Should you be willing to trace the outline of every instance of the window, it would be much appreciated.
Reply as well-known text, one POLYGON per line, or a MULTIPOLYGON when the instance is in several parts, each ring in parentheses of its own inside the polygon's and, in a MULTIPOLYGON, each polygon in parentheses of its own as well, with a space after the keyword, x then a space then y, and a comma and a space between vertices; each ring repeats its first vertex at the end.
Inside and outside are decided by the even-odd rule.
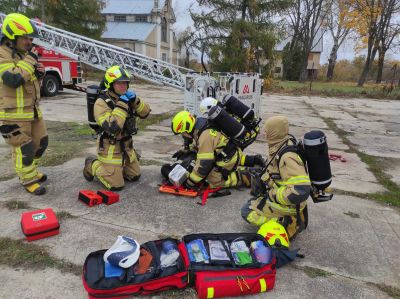
POLYGON ((148 20, 147 21, 147 16, 145 15, 136 15, 135 18, 135 22, 147 22, 148 20))
POLYGON ((162 60, 166 62, 167 60, 167 54, 166 53, 162 53, 162 60))
POLYGON ((275 67, 275 73, 281 73, 281 67, 275 67))
POLYGON ((165 42, 169 41, 167 39, 167 21, 165 17, 163 17, 161 21, 161 41, 165 42))
POLYGON ((126 15, 115 15, 114 18, 114 22, 126 22, 126 15))

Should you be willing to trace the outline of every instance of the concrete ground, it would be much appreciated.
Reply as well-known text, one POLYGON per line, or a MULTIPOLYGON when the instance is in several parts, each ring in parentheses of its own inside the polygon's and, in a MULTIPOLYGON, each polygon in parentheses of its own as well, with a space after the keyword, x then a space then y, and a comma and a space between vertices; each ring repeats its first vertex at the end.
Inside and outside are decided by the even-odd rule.
MULTIPOLYGON (((291 124, 291 133, 300 138, 309 129, 321 129, 327 134, 330 151, 346 158, 347 162, 332 161, 333 182, 332 187, 336 190, 355 192, 360 197, 336 194, 331 202, 318 204, 309 202, 310 225, 292 244, 293 248, 300 248, 305 257, 277 271, 275 288, 268 295, 275 298, 389 298, 388 287, 400 288, 400 215, 399 210, 364 198, 359 195, 385 190, 361 160, 332 128, 331 121, 340 129, 347 132, 346 136, 360 151, 373 156, 390 158, 386 172, 399 184, 400 178, 400 101, 283 96, 267 94, 262 97, 262 119, 279 113, 287 115, 291 124)), ((89 208, 77 201, 79 189, 101 189, 100 183, 86 183, 81 174, 84 157, 75 158, 62 165, 42 169, 48 174, 49 179, 46 185, 48 193, 40 198, 29 195, 20 187, 16 178, 0 182, 1 202, 16 200, 28 203, 31 208, 52 208, 58 212, 65 211, 76 217, 61 220, 61 233, 57 236, 36 241, 35 244, 45 246, 52 256, 80 265, 91 251, 107 248, 113 243, 118 235, 128 235, 134 237, 140 242, 171 236, 179 238, 186 234, 204 232, 253 232, 257 230, 243 221, 240 216, 240 208, 250 197, 247 190, 236 190, 228 197, 209 199, 207 205, 202 207, 196 204, 197 199, 177 197, 160 194, 157 187, 160 182, 160 165, 169 159, 181 143, 180 137, 170 134, 170 120, 149 126, 134 138, 135 146, 142 152, 143 174, 139 182, 129 183, 120 193, 121 199, 119 203, 109 206, 103 205, 89 208)), ((0 298, 86 298, 80 277, 51 268, 40 270, 19 267, 11 268, 0 264, 0 298)), ((84 95, 71 91, 65 91, 57 97, 44 99, 42 103, 45 120, 86 122, 86 112, 84 95)), ((135 87, 137 94, 150 103, 154 113, 161 114, 181 108, 184 94, 173 89, 144 85, 135 87)), ((22 210, 10 210, 0 204, 0 237, 23 239, 19 221, 22 210)), ((150 298, 196 298, 195 291, 189 289, 155 295, 150 298)), ((266 153, 265 137, 261 136, 248 150, 249 153, 266 153)), ((1 139, 0 144, 0 154, 4 155, 9 150, 1 139)), ((10 168, 10 160, 2 159, 0 169, 10 168)), ((265 298, 265 295, 255 295, 248 298, 265 298)), ((93 147, 87 149, 87 153, 94 153, 93 147)))

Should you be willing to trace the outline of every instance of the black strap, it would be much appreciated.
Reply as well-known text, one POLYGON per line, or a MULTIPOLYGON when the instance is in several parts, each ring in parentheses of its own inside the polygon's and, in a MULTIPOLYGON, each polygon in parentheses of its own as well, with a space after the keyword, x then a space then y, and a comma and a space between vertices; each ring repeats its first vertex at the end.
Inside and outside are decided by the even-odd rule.
POLYGON ((7 139, 12 137, 13 136, 17 136, 21 134, 21 133, 20 131, 16 131, 16 132, 11 133, 7 135, 2 135, 4 139, 7 139))

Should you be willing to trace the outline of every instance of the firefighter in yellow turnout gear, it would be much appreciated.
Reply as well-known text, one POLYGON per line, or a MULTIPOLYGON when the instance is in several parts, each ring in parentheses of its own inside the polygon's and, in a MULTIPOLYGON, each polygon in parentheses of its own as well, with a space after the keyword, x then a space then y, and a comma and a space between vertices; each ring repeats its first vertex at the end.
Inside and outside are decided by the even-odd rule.
POLYGON ((85 166, 83 172, 84 176, 88 181, 92 181, 94 177, 98 178, 105 187, 111 190, 121 190, 124 186, 124 179, 128 181, 135 181, 139 179, 140 175, 140 167, 138 157, 133 146, 132 135, 136 133, 136 116, 142 118, 146 118, 151 111, 149 105, 142 100, 133 92, 128 90, 130 79, 129 73, 121 67, 117 66, 112 66, 106 72, 103 83, 106 89, 105 93, 101 94, 94 104, 94 116, 97 123, 101 128, 101 132, 98 137, 97 142, 97 158, 89 157, 85 160, 85 166))
POLYGON ((257 198, 250 199, 242 208, 241 214, 246 221, 257 226, 261 226, 269 220, 274 218, 279 220, 283 224, 287 230, 290 238, 293 238, 299 230, 300 222, 305 226, 307 225, 307 205, 306 201, 310 194, 311 188, 311 183, 306 171, 304 163, 298 154, 290 151, 283 153, 281 157, 279 154, 286 145, 291 145, 288 120, 283 116, 275 116, 267 120, 265 126, 265 133, 269 148, 268 157, 269 165, 265 173, 262 177, 262 180, 266 185, 268 192, 267 196, 261 196, 257 198), (300 216, 301 221, 297 221, 300 216), (300 211, 298 216, 297 209, 300 211))
POLYGON ((228 146, 229 140, 224 134, 213 128, 207 128, 206 118, 196 118, 187 111, 181 111, 174 116, 171 125, 172 130, 174 134, 181 134, 185 138, 193 139, 191 147, 197 153, 194 167, 185 183, 187 187, 191 188, 205 180, 212 188, 221 187, 226 188, 238 186, 250 186, 250 174, 244 170, 237 170, 242 166, 254 166, 254 156, 247 156, 237 147, 232 145, 228 146), (247 165, 251 159, 253 165, 247 165))
POLYGON ((31 51, 33 37, 37 37, 37 30, 34 24, 25 16, 21 14, 13 13, 6 16, 3 23, 0 46, 0 132, 6 143, 12 147, 12 154, 15 170, 21 183, 28 192, 37 195, 43 195, 47 190, 39 184, 48 178, 37 170, 37 164, 48 145, 48 137, 46 127, 39 107, 40 91, 40 85, 39 81, 44 75, 44 66, 38 62, 37 53, 31 51))

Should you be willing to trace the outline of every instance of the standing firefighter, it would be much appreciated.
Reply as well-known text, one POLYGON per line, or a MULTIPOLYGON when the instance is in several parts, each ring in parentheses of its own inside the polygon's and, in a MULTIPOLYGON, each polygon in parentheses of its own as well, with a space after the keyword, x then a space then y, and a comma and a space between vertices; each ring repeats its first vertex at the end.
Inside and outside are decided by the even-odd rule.
POLYGON ((190 188, 194 187, 205 180, 212 188, 221 187, 227 188, 238 186, 250 187, 250 174, 245 170, 238 170, 239 166, 253 166, 257 163, 261 165, 264 161, 258 156, 248 156, 244 155, 241 149, 232 143, 230 143, 228 138, 216 128, 208 127, 206 118, 196 118, 187 111, 181 111, 174 116, 171 125, 172 130, 174 134, 182 134, 183 137, 193 141, 192 148, 196 153, 195 165, 188 178, 185 183, 186 187, 190 188))
POLYGON ((85 166, 83 172, 84 177, 91 182, 95 176, 103 183, 106 188, 116 191, 121 190, 124 186, 124 179, 128 181, 135 181, 139 179, 140 175, 140 167, 137 155, 133 145, 132 135, 136 134, 136 117, 145 118, 150 114, 150 106, 143 101, 132 91, 128 90, 130 79, 129 73, 121 67, 117 66, 112 66, 106 72, 103 80, 105 89, 105 92, 100 94, 94 105, 94 117, 99 128, 98 132, 97 147, 97 158, 89 157, 85 160, 85 166))
POLYGON ((289 126, 287 118, 283 116, 277 116, 267 119, 265 126, 265 131, 266 137, 269 147, 269 163, 266 171, 262 178, 266 186, 267 192, 264 196, 259 196, 248 201, 242 208, 242 216, 247 222, 260 226, 269 220, 274 218, 281 222, 287 230, 290 238, 293 238, 299 230, 299 228, 307 226, 307 205, 306 201, 310 194, 311 188, 311 183, 306 171, 303 161, 297 153, 292 151, 284 151, 287 147, 293 145, 289 133, 289 126))
POLYGON ((6 16, 1 29, 0 64, 0 132, 5 140, 12 148, 14 166, 20 181, 27 191, 36 195, 43 195, 47 190, 39 184, 47 179, 46 175, 39 172, 37 168, 38 161, 42 156, 48 145, 48 139, 46 127, 39 108, 40 90, 39 80, 44 77, 44 66, 38 62, 38 55, 32 51, 32 38, 37 36, 37 30, 34 24, 24 15, 13 13, 6 16))

